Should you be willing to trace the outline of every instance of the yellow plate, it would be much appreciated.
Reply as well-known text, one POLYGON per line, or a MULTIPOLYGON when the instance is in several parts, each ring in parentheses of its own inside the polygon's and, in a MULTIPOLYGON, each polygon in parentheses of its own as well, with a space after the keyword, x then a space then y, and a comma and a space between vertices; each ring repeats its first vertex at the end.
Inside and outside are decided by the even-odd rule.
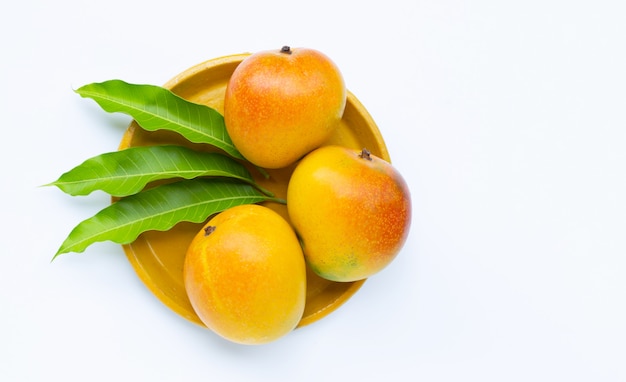
MULTIPOLYGON (((180 223, 167 232, 150 231, 142 234, 134 243, 122 246, 126 255, 140 279, 158 299, 175 312, 192 322, 203 325, 191 306, 184 288, 182 272, 186 249, 193 236, 201 229, 202 224, 180 223)), ((180 96, 193 102, 205 104, 223 113, 223 101, 226 85, 232 73, 237 66, 248 54, 240 54, 213 59, 187 69, 164 85, 180 96)), ((367 111, 352 93, 348 92, 347 104, 340 127, 326 144, 337 144, 358 149, 365 147, 375 154, 389 161, 389 155, 383 139, 375 123, 367 111)), ((312 323, 330 314, 351 297, 362 285, 365 280, 347 283, 340 283, 324 280, 308 270, 306 306, 299 327, 312 323)), ((164 131, 150 132, 143 130, 133 121, 128 128, 120 144, 120 149, 129 147, 162 144, 180 144, 202 150, 211 150, 207 146, 191 144, 176 134, 164 131)), ((285 169, 269 170, 270 178, 265 180, 256 170, 250 169, 258 183, 275 193, 277 197, 285 198, 288 181, 294 166, 285 169)), ((267 206, 280 213, 283 217, 288 218, 286 206, 268 202, 267 206)))

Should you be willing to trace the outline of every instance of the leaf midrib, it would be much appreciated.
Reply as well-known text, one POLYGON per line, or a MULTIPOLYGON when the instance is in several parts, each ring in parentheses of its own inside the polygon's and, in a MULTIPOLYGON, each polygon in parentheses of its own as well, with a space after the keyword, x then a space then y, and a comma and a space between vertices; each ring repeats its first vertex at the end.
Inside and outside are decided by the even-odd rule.
MULTIPOLYGON (((140 108, 135 105, 135 103, 130 103, 120 102, 120 98, 116 98, 103 96, 99 93, 95 92, 84 91, 81 93, 87 95, 91 98, 97 98, 128 107, 129 109, 137 111, 153 117, 163 121, 177 125, 177 126, 185 128, 211 140, 215 140, 225 145, 232 146, 230 142, 224 140, 206 133, 201 130, 192 127, 193 123, 186 125, 179 122, 182 118, 175 119, 171 118, 166 118, 159 114, 147 111, 145 108, 140 108)), ((175 96, 182 101, 195 106, 203 106, 188 101, 172 93, 175 96)))
POLYGON ((151 220, 171 214, 181 210, 188 209, 199 206, 203 204, 212 204, 227 201, 233 201, 243 199, 257 199, 262 200, 267 199, 262 196, 257 196, 243 195, 245 196, 228 197, 210 200, 191 204, 168 210, 162 213, 158 213, 142 219, 133 220, 123 224, 117 225, 111 229, 100 231, 96 234, 91 235, 82 240, 76 242, 69 248, 78 247, 83 243, 90 241, 90 239, 112 232, 117 231, 123 228, 136 224, 141 224, 142 222, 151 220))

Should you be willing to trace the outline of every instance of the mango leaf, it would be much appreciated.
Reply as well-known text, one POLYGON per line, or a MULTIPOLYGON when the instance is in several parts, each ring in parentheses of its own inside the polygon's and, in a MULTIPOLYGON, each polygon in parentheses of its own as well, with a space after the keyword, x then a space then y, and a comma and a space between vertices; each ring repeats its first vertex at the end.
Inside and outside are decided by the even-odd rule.
POLYGON ((219 112, 207 106, 191 102, 180 97, 169 90, 159 86, 131 84, 120 80, 110 80, 104 82, 85 85, 76 90, 81 97, 94 99, 106 112, 121 112, 129 115, 145 130, 154 131, 162 129, 173 131, 181 135, 191 142, 209 144, 221 149, 236 159, 244 159, 232 142, 226 130, 223 117, 219 112))
POLYGON ((63 253, 75 252, 80 253, 93 243, 107 240, 120 244, 127 244, 132 242, 143 232, 150 230, 166 231, 181 221, 201 223, 213 214, 238 205, 257 203, 265 201, 272 201, 284 203, 284 200, 270 197, 262 194, 253 186, 229 179, 217 179, 194 179, 165 184, 121 199, 103 209, 93 216, 79 223, 70 233, 58 250, 53 259, 63 253))
MULTIPOLYGON (((161 146, 133 147, 119 151, 102 154, 91 158, 60 176, 57 180, 45 186, 56 186, 66 193, 74 196, 81 195, 87 195, 96 190, 101 190, 117 197, 127 196, 141 191, 148 183, 156 180, 176 178, 190 179, 202 176, 227 177, 234 178, 255 185, 254 181, 247 169, 242 164, 223 154, 197 151, 183 146, 165 145, 161 146)), ((261 190, 266 193, 269 191, 261 190)))

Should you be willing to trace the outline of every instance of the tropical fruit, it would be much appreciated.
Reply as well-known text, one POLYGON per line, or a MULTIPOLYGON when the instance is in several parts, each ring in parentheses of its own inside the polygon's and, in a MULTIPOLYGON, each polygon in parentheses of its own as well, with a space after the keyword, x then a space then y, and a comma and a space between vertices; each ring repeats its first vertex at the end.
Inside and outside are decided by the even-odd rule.
POLYGON ((194 310, 205 325, 219 335, 233 342, 244 344, 262 344, 276 340, 293 330, 301 319, 305 305, 306 289, 306 268, 300 244, 293 230, 287 221, 269 208, 254 204, 233 207, 213 217, 193 239, 186 253, 183 272, 186 291, 194 310))
POLYGON ((373 155, 365 149, 356 150, 338 146, 324 146, 308 154, 297 164, 288 184, 287 201, 289 217, 301 241, 305 257, 312 270, 320 276, 333 281, 355 281, 369 277, 386 267, 396 256, 402 247, 408 235, 411 219, 411 203, 409 190, 406 183, 398 171, 388 162, 373 155))
POLYGON ((338 127, 346 104, 347 90, 342 76, 337 66, 325 55, 317 50, 304 48, 291 48, 286 46, 281 49, 262 51, 253 54, 244 59, 234 72, 228 82, 224 100, 224 119, 227 131, 235 146, 248 161, 263 168, 282 168, 292 164, 309 152, 323 144, 338 127))

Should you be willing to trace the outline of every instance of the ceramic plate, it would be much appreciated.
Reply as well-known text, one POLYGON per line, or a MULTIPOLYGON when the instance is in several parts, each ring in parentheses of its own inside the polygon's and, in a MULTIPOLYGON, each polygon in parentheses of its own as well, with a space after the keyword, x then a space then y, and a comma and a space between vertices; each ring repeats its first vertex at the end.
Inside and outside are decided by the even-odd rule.
MULTIPOLYGON (((158 299, 175 312, 192 322, 203 325, 191 306, 184 288, 182 271, 186 249, 193 236, 201 229, 202 224, 180 223, 167 232, 145 232, 133 244, 123 246, 126 255, 140 279, 158 299)), ((180 96, 191 101, 205 104, 223 113, 223 99, 227 83, 233 71, 248 54, 240 54, 213 59, 187 69, 164 85, 180 96)), ((348 92, 348 99, 341 126, 326 144, 337 144, 358 149, 366 147, 374 154, 385 159, 390 160, 384 141, 376 125, 370 115, 354 95, 348 92)), ((322 318, 334 311, 358 291, 365 280, 355 282, 341 283, 325 280, 308 271, 306 304, 303 316, 298 326, 305 326, 322 318)), ((181 144, 201 150, 211 150, 208 147, 189 143, 175 133, 161 131, 149 132, 142 129, 133 121, 124 135, 119 148, 160 144, 181 144)), ((286 198, 287 184, 293 167, 277 170, 269 170, 270 178, 265 180, 257 171, 251 170, 252 175, 258 174, 257 182, 272 191, 279 197, 286 198)), ((287 218, 287 211, 285 206, 274 203, 265 204, 287 218)))

